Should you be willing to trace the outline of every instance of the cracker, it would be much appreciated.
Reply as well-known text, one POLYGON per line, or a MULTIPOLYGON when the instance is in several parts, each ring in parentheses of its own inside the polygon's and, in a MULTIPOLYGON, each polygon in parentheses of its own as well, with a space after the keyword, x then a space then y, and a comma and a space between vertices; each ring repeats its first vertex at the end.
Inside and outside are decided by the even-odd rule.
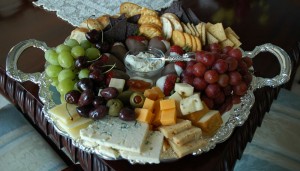
POLYGON ((142 24, 141 26, 140 24, 139 31, 140 33, 145 36, 149 38, 150 39, 157 36, 162 37, 162 30, 160 28, 153 24, 142 24))
POLYGON ((120 7, 120 13, 122 14, 126 14, 127 17, 129 17, 139 14, 141 14, 142 7, 136 4, 128 2, 125 2, 121 4, 120 7))
POLYGON ((191 23, 187 23, 187 27, 191 30, 191 35, 195 36, 196 34, 194 29, 192 28, 191 23))
POLYGON ((192 39, 190 34, 184 33, 183 33, 185 40, 185 47, 186 47, 190 50, 192 50, 192 39))
POLYGON ((166 39, 170 39, 172 37, 173 27, 173 26, 169 19, 165 17, 160 17, 160 19, 163 25, 163 28, 162 26, 163 33, 166 39))
POLYGON ((234 43, 229 39, 225 39, 225 40, 221 42, 221 46, 224 47, 229 46, 233 47, 234 45, 234 43))
POLYGON ((223 27, 222 23, 218 23, 214 24, 207 28, 207 31, 220 41, 222 41, 226 39, 227 38, 223 27))
POLYGON ((207 43, 210 44, 217 43, 220 41, 209 32, 206 32, 207 38, 207 43))
POLYGON ((240 38, 231 28, 232 27, 228 27, 225 29, 225 33, 226 35, 231 34, 237 38, 237 39, 241 39, 240 38))
POLYGON ((191 24, 192 27, 195 32, 196 35, 195 36, 199 37, 200 35, 194 24, 191 24))
POLYGON ((194 53, 197 49, 196 37, 191 35, 192 45, 192 49, 191 49, 194 53))
POLYGON ((207 38, 206 29, 206 24, 202 22, 201 25, 201 30, 202 36, 201 34, 202 45, 206 45, 206 36, 207 38))
POLYGON ((103 15, 99 17, 98 16, 97 20, 102 27, 105 28, 110 24, 110 20, 109 17, 111 16, 107 15, 103 15))
POLYGON ((183 48, 186 44, 185 42, 185 38, 183 32, 178 30, 174 30, 172 34, 172 41, 174 45, 177 45, 183 48))
POLYGON ((183 32, 183 30, 182 26, 180 22, 173 18, 168 18, 171 22, 175 31, 176 30, 183 32))
POLYGON ((176 21, 180 21, 180 20, 175 14, 171 13, 166 13, 162 14, 162 17, 165 17, 169 19, 172 18, 178 20, 176 21))
POLYGON ((196 45, 196 51, 201 51, 202 49, 202 45, 199 37, 195 37, 197 47, 196 45))
POLYGON ((228 35, 228 39, 230 39, 234 44, 234 46, 235 48, 240 46, 242 43, 232 34, 228 34, 227 37, 228 35))
POLYGON ((151 9, 145 8, 147 7, 142 7, 141 11, 141 15, 149 15, 158 16, 158 13, 155 11, 151 9))
POLYGON ((184 32, 190 34, 191 34, 191 31, 185 23, 181 22, 182 27, 184 32))
POLYGON ((98 30, 102 30, 105 28, 96 20, 98 19, 89 18, 85 20, 78 26, 81 28, 85 28, 89 30, 90 30, 94 29, 100 31, 98 30))
POLYGON ((162 27, 162 24, 159 17, 158 16, 148 15, 141 15, 140 19, 138 20, 138 24, 142 25, 143 24, 154 24, 160 27, 162 27))

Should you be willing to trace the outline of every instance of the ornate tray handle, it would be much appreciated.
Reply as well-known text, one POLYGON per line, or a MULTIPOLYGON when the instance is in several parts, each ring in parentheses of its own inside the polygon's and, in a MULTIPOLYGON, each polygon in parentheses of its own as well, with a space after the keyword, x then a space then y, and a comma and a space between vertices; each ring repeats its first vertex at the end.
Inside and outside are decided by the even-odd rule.
POLYGON ((42 76, 43 74, 39 72, 33 73, 25 73, 21 71, 17 68, 17 62, 19 58, 23 51, 30 47, 33 47, 38 48, 44 51, 44 52, 49 48, 45 42, 40 41, 32 39, 28 39, 30 40, 26 40, 19 43, 13 47, 11 49, 8 54, 6 61, 6 72, 8 76, 20 82, 30 81, 32 82, 40 85, 42 78, 42 76))
POLYGON ((285 83, 290 79, 291 71, 291 61, 289 55, 281 48, 270 43, 269 43, 264 44, 259 46, 256 46, 254 50, 250 51, 247 51, 243 52, 243 56, 247 56, 251 58, 253 58, 257 55, 262 52, 269 52, 273 54, 278 60, 280 65, 280 73, 276 76, 272 78, 268 78, 256 77, 255 82, 256 80, 255 84, 251 84, 255 87, 252 88, 255 89, 260 88, 266 86, 276 87, 281 85, 285 83))

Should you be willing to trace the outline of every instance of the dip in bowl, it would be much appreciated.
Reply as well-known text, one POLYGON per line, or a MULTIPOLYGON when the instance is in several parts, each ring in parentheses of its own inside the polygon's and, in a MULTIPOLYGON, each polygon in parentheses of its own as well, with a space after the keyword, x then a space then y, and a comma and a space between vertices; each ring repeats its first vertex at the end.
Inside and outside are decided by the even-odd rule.
POLYGON ((150 79, 154 79, 161 75, 160 74, 165 64, 164 57, 164 53, 158 49, 152 48, 145 51, 138 51, 140 52, 134 51, 129 51, 126 55, 124 62, 127 74, 131 77, 140 77, 150 79))

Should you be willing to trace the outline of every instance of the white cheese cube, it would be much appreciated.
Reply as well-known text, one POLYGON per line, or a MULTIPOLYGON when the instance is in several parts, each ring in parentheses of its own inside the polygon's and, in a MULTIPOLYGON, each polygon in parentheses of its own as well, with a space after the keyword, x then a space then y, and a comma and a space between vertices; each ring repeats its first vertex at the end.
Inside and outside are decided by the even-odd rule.
POLYGON ((194 87, 189 84, 185 83, 175 83, 175 85, 174 90, 179 94, 182 96, 188 97, 189 96, 193 95, 194 89, 194 87))
POLYGON ((111 78, 110 82, 108 87, 113 87, 115 88, 120 92, 118 93, 122 92, 125 85, 125 80, 123 79, 115 78, 111 78))
POLYGON ((200 99, 200 95, 198 94, 193 94, 193 95, 186 98, 180 101, 180 108, 183 115, 186 115, 203 109, 203 105, 200 99))

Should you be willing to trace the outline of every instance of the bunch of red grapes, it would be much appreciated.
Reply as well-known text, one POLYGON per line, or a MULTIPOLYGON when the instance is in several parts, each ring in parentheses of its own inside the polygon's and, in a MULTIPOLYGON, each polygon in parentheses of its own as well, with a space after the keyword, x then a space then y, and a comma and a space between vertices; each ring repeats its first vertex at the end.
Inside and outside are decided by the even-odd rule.
POLYGON ((248 57, 242 57, 242 53, 240 49, 227 46, 223 48, 217 43, 215 43, 210 45, 204 50, 196 52, 195 57, 196 60, 187 62, 186 69, 182 72, 181 77, 181 82, 190 84, 194 86, 195 91, 201 92, 201 98, 210 109, 214 109, 218 110, 223 113, 231 109, 233 104, 240 103, 240 97, 245 95, 252 80, 251 68, 252 66, 252 59, 248 57))

